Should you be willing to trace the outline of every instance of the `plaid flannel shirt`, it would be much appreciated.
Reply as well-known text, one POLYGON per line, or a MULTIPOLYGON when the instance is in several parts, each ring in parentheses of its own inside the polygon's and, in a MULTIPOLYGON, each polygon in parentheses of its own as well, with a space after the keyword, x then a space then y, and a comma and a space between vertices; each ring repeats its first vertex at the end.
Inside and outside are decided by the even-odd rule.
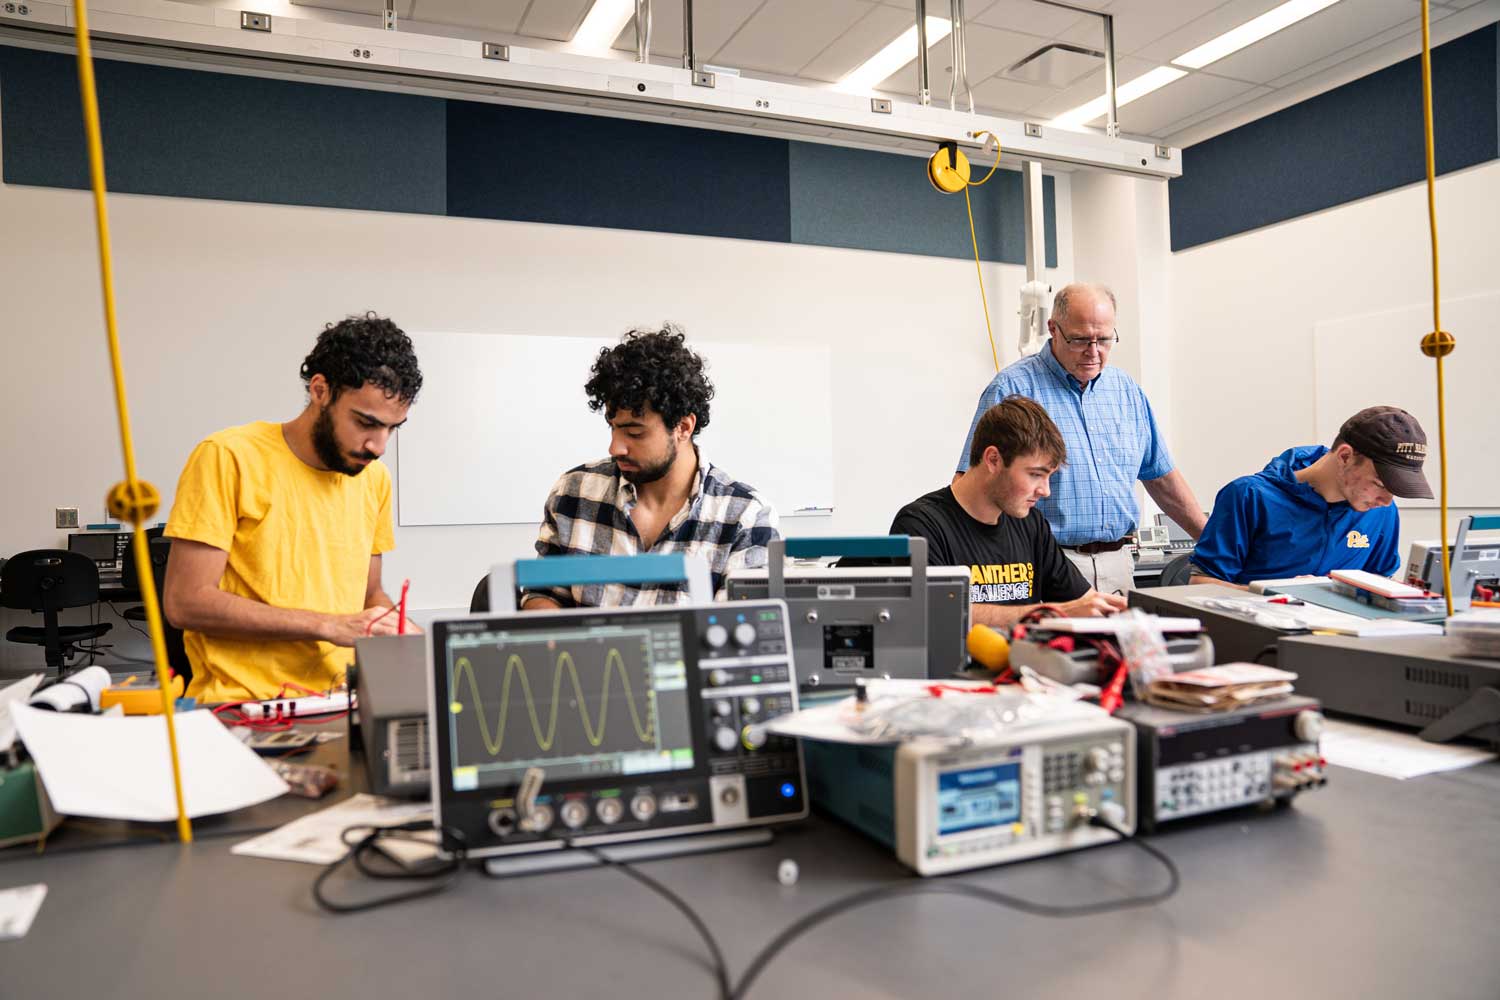
MULTIPOLYGON (((689 497, 649 550, 644 548, 630 516, 637 501, 636 487, 619 475, 614 462, 608 459, 575 467, 560 478, 548 496, 535 547, 539 556, 662 553, 684 553, 702 556, 709 564, 715 600, 725 600, 725 579, 731 570, 766 566, 768 543, 779 536, 777 514, 751 488, 704 461, 700 452, 697 473, 689 497)), ((565 606, 595 607, 688 603, 686 588, 675 584, 632 585, 615 583, 524 591, 521 600, 532 594, 547 595, 565 606)))

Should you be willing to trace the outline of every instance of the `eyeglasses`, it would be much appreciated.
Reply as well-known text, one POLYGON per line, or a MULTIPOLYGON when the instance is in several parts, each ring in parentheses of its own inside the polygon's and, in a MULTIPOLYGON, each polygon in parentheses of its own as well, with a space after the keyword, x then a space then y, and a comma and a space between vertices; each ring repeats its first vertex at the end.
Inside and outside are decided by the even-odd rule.
POLYGON ((1101 351, 1108 349, 1118 343, 1120 339, 1117 330, 1113 330, 1110 335, 1103 337, 1070 337, 1059 329, 1058 335, 1069 349, 1078 352, 1083 352, 1092 347, 1101 351))

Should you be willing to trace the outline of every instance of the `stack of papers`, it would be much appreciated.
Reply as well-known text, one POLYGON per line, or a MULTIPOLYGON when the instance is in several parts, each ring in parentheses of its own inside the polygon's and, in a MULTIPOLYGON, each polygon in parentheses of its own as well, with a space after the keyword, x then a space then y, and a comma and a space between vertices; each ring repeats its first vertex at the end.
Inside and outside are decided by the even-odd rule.
POLYGON ((1447 610, 1443 597, 1420 588, 1369 572, 1356 570, 1335 570, 1330 573, 1336 591, 1359 601, 1402 614, 1442 614, 1447 610))
POLYGON ((1439 625, 1392 618, 1371 619, 1312 604, 1285 604, 1264 596, 1246 595, 1242 597, 1210 597, 1188 598, 1190 602, 1202 607, 1239 617, 1261 626, 1283 631, 1312 631, 1364 637, 1389 637, 1401 635, 1441 635, 1443 630, 1439 625))
MULTIPOLYGON (((12 713, 19 735, 34 761, 57 814, 152 822, 172 821, 177 816, 172 767, 164 716, 115 717, 57 713, 15 704, 12 713)), ((259 756, 234 737, 209 711, 199 710, 176 714, 175 719, 185 808, 190 818, 223 813, 257 804, 283 794, 288 786, 259 756)))
POLYGON ((1146 690, 1145 700, 1160 707, 1201 712, 1227 711, 1290 694, 1297 675, 1287 671, 1251 663, 1232 663, 1164 676, 1152 681, 1146 690))

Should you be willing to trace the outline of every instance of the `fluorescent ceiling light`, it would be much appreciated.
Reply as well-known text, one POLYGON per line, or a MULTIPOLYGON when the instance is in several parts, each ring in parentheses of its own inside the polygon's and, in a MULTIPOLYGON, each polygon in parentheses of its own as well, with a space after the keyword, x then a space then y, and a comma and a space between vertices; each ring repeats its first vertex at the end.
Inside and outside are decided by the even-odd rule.
MULTIPOLYGON (((1121 107, 1187 75, 1187 71, 1167 66, 1160 66, 1116 88, 1116 107, 1121 107)), ((1051 124, 1058 127, 1077 129, 1108 112, 1108 95, 1103 95, 1052 119, 1051 124)))
MULTIPOLYGON (((858 92, 872 91, 876 85, 916 59, 918 55, 917 28, 914 24, 868 60, 856 68, 838 82, 837 89, 858 92)), ((947 19, 929 16, 926 20, 926 33, 929 47, 947 37, 951 31, 951 22, 947 19)))
POLYGON ((1219 36, 1172 60, 1176 64, 1194 69, 1200 69, 1332 5, 1339 0, 1291 0, 1219 36))
POLYGON ((603 54, 609 51, 625 26, 633 18, 635 11, 634 0, 596 0, 570 42, 570 48, 576 51, 603 54))

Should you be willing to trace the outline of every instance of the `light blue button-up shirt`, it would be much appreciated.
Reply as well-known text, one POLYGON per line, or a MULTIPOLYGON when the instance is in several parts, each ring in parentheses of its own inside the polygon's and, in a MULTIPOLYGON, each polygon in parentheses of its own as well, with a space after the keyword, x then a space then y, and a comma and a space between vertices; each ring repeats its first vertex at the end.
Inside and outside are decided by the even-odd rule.
POLYGON ((1059 428, 1067 448, 1067 462, 1051 477, 1051 496, 1038 504, 1060 544, 1070 546, 1120 539, 1135 529, 1140 514, 1133 489, 1136 480, 1153 480, 1169 474, 1175 468, 1146 395, 1127 373, 1108 365, 1085 386, 1066 371, 1053 354, 1050 338, 1038 353, 1015 362, 996 375, 982 393, 956 469, 961 473, 968 468, 975 427, 985 411, 1012 394, 1029 397, 1043 406, 1059 428))

